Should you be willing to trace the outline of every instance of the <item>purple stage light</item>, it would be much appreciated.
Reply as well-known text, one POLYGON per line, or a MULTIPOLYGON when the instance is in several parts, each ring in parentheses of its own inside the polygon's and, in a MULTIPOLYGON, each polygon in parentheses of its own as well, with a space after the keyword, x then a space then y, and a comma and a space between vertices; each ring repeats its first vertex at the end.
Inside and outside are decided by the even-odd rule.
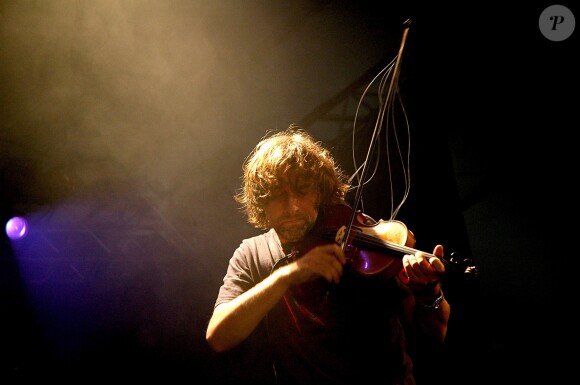
POLYGON ((16 216, 7 221, 5 228, 7 236, 12 240, 16 240, 21 239, 25 237, 28 231, 28 222, 22 217, 16 216))

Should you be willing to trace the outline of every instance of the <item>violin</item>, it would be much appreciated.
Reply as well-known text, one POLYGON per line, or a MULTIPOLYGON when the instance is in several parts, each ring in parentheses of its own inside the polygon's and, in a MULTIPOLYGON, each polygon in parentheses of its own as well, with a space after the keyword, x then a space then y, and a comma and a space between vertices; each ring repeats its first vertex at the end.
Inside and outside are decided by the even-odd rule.
MULTIPOLYGON (((320 217, 312 231, 314 239, 330 241, 332 239, 339 244, 344 244, 344 252, 350 266, 359 274, 365 276, 381 275, 387 278, 392 278, 399 274, 404 273, 402 261, 403 255, 414 254, 419 250, 414 249, 416 241, 414 234, 407 227, 404 223, 397 220, 382 220, 377 221, 360 211, 355 212, 347 240, 346 228, 345 224, 353 214, 351 207, 346 204, 336 204, 322 208, 320 217)), ((429 257, 439 258, 447 268, 463 273, 468 278, 476 277, 478 272, 475 266, 470 265, 470 259, 466 258, 458 260, 455 253, 451 253, 451 258, 437 257, 433 254, 424 252, 429 257)))

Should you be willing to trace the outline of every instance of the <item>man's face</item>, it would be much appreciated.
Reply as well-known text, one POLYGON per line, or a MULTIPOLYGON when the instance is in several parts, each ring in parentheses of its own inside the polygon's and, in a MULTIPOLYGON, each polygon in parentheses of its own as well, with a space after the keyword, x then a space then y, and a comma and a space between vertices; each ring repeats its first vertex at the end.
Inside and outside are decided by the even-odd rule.
POLYGON ((264 207, 270 226, 274 228, 278 234, 282 244, 300 241, 313 227, 318 217, 319 199, 319 193, 315 184, 311 181, 302 179, 298 177, 292 177, 285 176, 276 190, 272 191, 272 195, 264 207))

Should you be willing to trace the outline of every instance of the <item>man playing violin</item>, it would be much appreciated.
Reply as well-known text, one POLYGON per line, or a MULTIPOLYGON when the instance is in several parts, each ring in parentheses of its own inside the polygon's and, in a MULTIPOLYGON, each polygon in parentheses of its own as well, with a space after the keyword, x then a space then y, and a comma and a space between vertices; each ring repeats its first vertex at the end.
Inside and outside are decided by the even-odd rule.
POLYGON ((316 236, 327 207, 347 203, 345 198, 350 188, 343 172, 336 164, 329 152, 298 126, 291 125, 288 129, 266 137, 256 146, 244 163, 242 188, 234 198, 241 204, 249 223, 266 232, 242 241, 231 257, 206 333, 207 342, 214 351, 223 352, 237 348, 248 340, 263 336, 265 348, 263 358, 271 361, 271 384, 278 384, 416 384, 411 355, 407 349, 409 333, 430 343, 442 343, 446 336, 451 307, 444 297, 440 281, 445 268, 439 257, 443 257, 443 246, 436 245, 432 255, 418 251, 400 258, 400 274, 390 277, 380 275, 363 276, 350 267, 348 255, 336 241, 316 236))

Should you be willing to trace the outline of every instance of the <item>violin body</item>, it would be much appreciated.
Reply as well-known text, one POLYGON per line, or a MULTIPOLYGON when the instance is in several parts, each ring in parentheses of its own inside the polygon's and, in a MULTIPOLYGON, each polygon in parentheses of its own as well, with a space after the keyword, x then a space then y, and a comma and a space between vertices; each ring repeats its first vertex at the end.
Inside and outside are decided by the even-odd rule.
MULTIPOLYGON (((415 238, 413 234, 402 222, 394 220, 385 221, 383 220, 377 221, 357 210, 344 249, 347 260, 353 269, 360 274, 365 276, 381 274, 389 278, 394 276, 402 270, 402 254, 385 247, 387 241, 389 245, 397 245, 411 247, 415 246, 415 238)), ((322 220, 314 231, 320 237, 327 239, 334 236, 334 241, 340 244, 344 242, 346 227, 353 210, 347 205, 336 204, 322 209, 322 220)))
MULTIPOLYGON (((414 234, 407 227, 404 223, 396 220, 382 220, 376 221, 367 215, 359 211, 353 213, 351 207, 345 204, 337 204, 322 208, 319 218, 306 243, 307 249, 323 242, 333 241, 342 245, 348 262, 355 271, 364 276, 381 275, 387 278, 394 278, 398 273, 403 282, 408 279, 404 273, 402 259, 404 255, 415 254, 418 250, 414 249, 416 241, 414 234), (349 231, 346 225, 353 219, 349 231)), ((447 268, 463 273, 465 277, 470 279, 479 277, 479 273, 476 267, 472 265, 470 258, 457 259, 453 252, 450 259, 439 257, 427 252, 422 252, 429 258, 434 257, 440 259, 447 268)))

